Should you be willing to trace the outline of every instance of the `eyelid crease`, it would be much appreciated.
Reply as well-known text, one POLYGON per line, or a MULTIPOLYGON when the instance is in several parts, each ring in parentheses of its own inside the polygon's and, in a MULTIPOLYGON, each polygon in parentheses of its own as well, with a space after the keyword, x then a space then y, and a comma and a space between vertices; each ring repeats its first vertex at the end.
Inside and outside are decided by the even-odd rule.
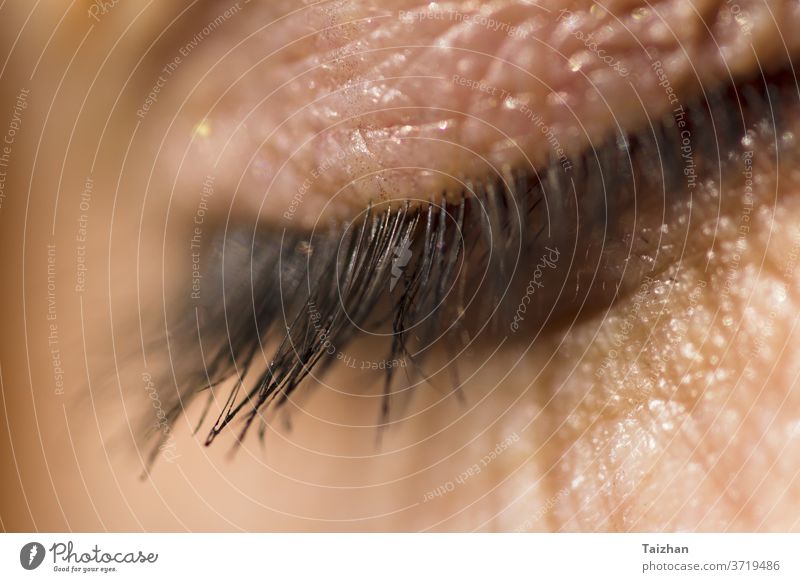
MULTIPOLYGON (((557 160, 544 171, 508 169, 484 182, 468 182, 459 201, 435 197, 421 204, 374 204, 353 222, 315 234, 249 225, 218 233, 213 267, 204 280, 212 289, 201 304, 179 306, 182 313, 170 334, 180 354, 200 353, 212 356, 199 370, 188 357, 179 375, 176 394, 161 398, 169 407, 168 419, 173 422, 201 387, 208 388, 207 403, 197 428, 203 424, 219 385, 231 379, 233 385, 205 441, 209 445, 235 418, 244 420, 236 441, 240 443, 257 419, 263 439, 268 413, 283 406, 315 367, 320 376, 337 362, 337 354, 373 324, 390 326, 389 360, 403 358, 411 362, 410 373, 424 378, 423 364, 432 347, 444 343, 453 354, 488 333, 512 336, 506 324, 517 321, 517 330, 540 322, 539 330, 569 307, 578 315, 591 306, 596 288, 581 282, 582 274, 594 281, 607 245, 620 244, 615 222, 638 204, 678 205, 688 182, 681 130, 674 116, 667 116, 653 126, 625 136, 615 135, 575 160, 569 175, 557 160), (530 269, 550 249, 546 264, 553 264, 548 285, 529 306, 539 317, 516 321, 520 291, 532 282, 530 269), (272 336, 281 340, 261 371, 257 357, 272 336), (582 253, 597 253, 598 264, 580 265, 582 253)), ((747 129, 798 101, 792 75, 785 71, 773 77, 724 87, 684 108, 694 147, 691 156, 696 176, 718 176, 722 164, 735 164, 747 129)), ((378 426, 388 426, 394 370, 386 369, 378 426)), ((618 284, 607 299, 612 302, 624 293, 625 266, 603 264, 618 284)), ((658 270, 658 263, 650 263, 629 275, 634 278, 658 270)), ((780 131, 780 114, 773 128, 758 124, 762 131, 780 131)))

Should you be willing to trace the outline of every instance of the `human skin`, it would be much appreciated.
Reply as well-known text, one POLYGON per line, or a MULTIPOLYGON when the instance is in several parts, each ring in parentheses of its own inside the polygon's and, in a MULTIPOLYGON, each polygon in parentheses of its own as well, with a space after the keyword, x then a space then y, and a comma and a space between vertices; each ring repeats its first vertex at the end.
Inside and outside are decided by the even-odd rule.
MULTIPOLYGON (((413 2, 245 3, 166 74, 162 69, 231 4, 204 3, 192 9, 115 5, 96 22, 87 16, 88 2, 66 12, 57 2, 8 2, 3 9, 2 54, 9 56, 0 97, 4 114, 13 110, 21 88, 30 89, 0 212, 3 233, 2 376, 4 420, 2 525, 6 530, 278 530, 783 531, 800 529, 798 346, 800 198, 792 153, 776 165, 768 136, 753 137, 754 211, 744 247, 738 247, 741 205, 744 184, 738 168, 721 190, 711 183, 693 202, 691 227, 664 241, 678 248, 651 281, 599 313, 586 313, 568 326, 551 324, 535 343, 477 343, 459 374, 468 381, 456 399, 446 373, 417 388, 405 417, 375 437, 381 372, 340 367, 303 385, 303 395, 289 404, 291 431, 276 418, 263 446, 253 437, 230 459, 235 432, 226 432, 209 448, 192 432, 201 406, 195 401, 174 426, 174 445, 140 481, 142 447, 131 428, 142 414, 153 414, 143 373, 163 365, 164 353, 142 362, 134 314, 158 326, 165 298, 186 284, 185 249, 205 176, 216 176, 207 223, 257 218, 265 224, 304 230, 361 212, 370 201, 460 195, 459 180, 481 178, 491 167, 539 168, 552 156, 552 144, 536 138, 518 115, 521 102, 536 110, 571 157, 618 126, 629 132, 670 109, 651 62, 660 59, 681 103, 705 87, 785 65, 796 52, 798 16, 792 2, 738 2, 749 19, 737 20, 725 2, 607 2, 603 11, 587 2, 531 4, 512 0, 486 4, 489 16, 508 27, 455 23, 413 2), (573 31, 596 32, 609 56, 629 73, 626 78, 587 51, 573 31), (340 150, 345 155, 312 180, 295 209, 286 215, 305 179, 340 150), (48 245, 54 245, 55 294, 48 294, 48 245), (162 75, 167 75, 149 111, 141 109, 162 75), (54 348, 63 371, 63 391, 54 376, 54 348), (86 281, 76 269, 85 245, 86 281), (530 36, 509 35, 512 25, 530 36)), ((380 359, 383 348, 363 339, 347 349, 358 360, 380 359)), ((478 2, 438 3, 441 11, 475 16, 478 2)))

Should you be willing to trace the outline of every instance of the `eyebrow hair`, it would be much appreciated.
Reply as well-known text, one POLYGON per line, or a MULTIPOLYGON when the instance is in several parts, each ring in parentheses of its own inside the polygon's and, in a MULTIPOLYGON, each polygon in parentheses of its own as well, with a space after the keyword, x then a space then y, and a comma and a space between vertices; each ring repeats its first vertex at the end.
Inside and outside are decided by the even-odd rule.
MULTIPOLYGON (((483 334, 512 334, 523 325, 545 324, 556 315, 556 301, 572 302, 578 313, 586 308, 594 278, 582 286, 579 277, 573 298, 562 297, 569 274, 580 267, 579 251, 602 250, 618 231, 613 226, 623 213, 635 207, 637 196, 654 196, 665 205, 687 195, 687 158, 682 150, 684 127, 692 137, 691 170, 695 178, 735 163, 728 152, 736 151, 749 124, 766 119, 775 126, 760 126, 763 132, 779 131, 784 104, 797 102, 797 89, 784 70, 772 77, 723 86, 681 107, 680 117, 674 112, 631 134, 616 133, 566 166, 556 157, 546 169, 502 169, 488 179, 467 181, 456 197, 437 195, 427 204, 389 203, 370 205, 359 219, 314 233, 281 230, 260 224, 220 228, 210 250, 214 257, 204 279, 204 299, 199 302, 181 301, 167 339, 175 391, 160 388, 170 424, 204 388, 208 399, 196 427, 202 427, 223 382, 232 382, 221 411, 205 439, 208 445, 238 417, 243 421, 237 444, 259 420, 259 438, 265 438, 267 412, 283 407, 313 369, 321 376, 338 361, 335 356, 369 325, 388 326, 391 337, 388 358, 410 360, 412 373, 424 374, 421 367, 432 346, 442 344, 455 353, 483 334), (533 279, 537 262, 547 249, 573 257, 558 267, 568 273, 550 284, 548 301, 530 300, 525 309, 540 310, 539 319, 517 317, 533 279), (261 368, 257 359, 274 337, 279 344, 261 368)), ((380 414, 383 425, 387 422, 394 368, 386 368, 380 414)), ((626 290, 618 285, 609 299, 615 301, 626 290)), ((159 453, 156 445, 147 459, 151 465, 159 453)))

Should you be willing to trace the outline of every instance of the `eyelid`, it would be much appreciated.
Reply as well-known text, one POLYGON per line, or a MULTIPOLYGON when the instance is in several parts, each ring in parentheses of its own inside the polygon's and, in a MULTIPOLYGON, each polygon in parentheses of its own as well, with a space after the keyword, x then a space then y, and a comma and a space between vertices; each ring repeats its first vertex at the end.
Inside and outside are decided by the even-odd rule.
MULTIPOLYGON (((270 223, 309 229, 322 217, 348 220, 370 201, 404 197, 408 191, 459 193, 461 179, 487 176, 489 167, 527 165, 540 168, 562 149, 570 157, 620 129, 629 130, 673 107, 653 63, 661 62, 672 90, 684 101, 699 89, 698 83, 714 85, 755 68, 757 62, 784 62, 788 56, 777 39, 800 19, 790 2, 743 2, 754 29, 742 35, 742 19, 730 18, 730 7, 720 0, 705 2, 699 9, 682 1, 670 0, 653 7, 610 2, 605 9, 590 9, 595 3, 580 3, 567 15, 512 0, 495 4, 489 18, 530 31, 529 38, 517 38, 468 18, 477 15, 458 2, 450 7, 464 16, 436 19, 414 2, 395 4, 391 12, 369 3, 349 3, 346 9, 313 6, 286 19, 277 45, 271 28, 234 50, 223 40, 244 26, 249 32, 255 21, 267 26, 275 14, 261 15, 259 5, 248 6, 246 18, 229 21, 213 41, 201 45, 193 55, 199 61, 182 80, 181 101, 189 91, 186 129, 171 137, 168 155, 182 160, 185 184, 177 191, 195 193, 197 172, 215 168, 221 209, 225 212, 233 199, 235 210, 270 223), (303 46, 317 46, 304 60, 285 56, 283 47, 298 39, 303 46), (615 63, 623 63, 629 74, 623 77, 593 52, 589 34, 615 63), (481 84, 511 96, 514 107, 473 87, 481 84), (189 134, 202 118, 209 132, 189 134), (211 73, 195 88, 198 71, 211 73), (399 9, 417 16, 402 18, 399 9)), ((800 43, 787 33, 788 53, 794 53, 800 43)))

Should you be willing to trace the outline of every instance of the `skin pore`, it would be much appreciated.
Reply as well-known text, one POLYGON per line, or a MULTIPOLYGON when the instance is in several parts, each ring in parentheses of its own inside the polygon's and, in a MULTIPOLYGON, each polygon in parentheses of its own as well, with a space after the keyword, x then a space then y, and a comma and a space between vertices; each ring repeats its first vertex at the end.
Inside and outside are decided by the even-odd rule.
MULTIPOLYGON (((361 212, 370 201, 460 194, 459 180, 479 179, 492 167, 535 168, 580 153, 615 130, 634 131, 709 88, 785 67, 796 50, 797 5, 788 1, 606 2, 463 2, 407 2, 205 2, 170 8, 120 3, 91 18, 91 2, 66 11, 54 2, 11 2, 4 8, 2 112, 10 118, 23 88, 24 109, 0 212, 4 242, 2 369, 4 419, 3 472, 10 477, 1 512, 5 529, 288 530, 614 530, 796 530, 800 527, 798 345, 800 200, 791 125, 779 136, 755 127, 722 180, 705 179, 689 203, 678 206, 664 230, 660 208, 637 208, 643 223, 661 231, 660 243, 636 249, 641 256, 660 252, 661 268, 648 279, 636 279, 610 309, 547 328, 534 342, 475 343, 459 367, 463 395, 457 397, 445 372, 418 386, 399 420, 375 438, 383 374, 359 364, 381 360, 386 351, 368 336, 345 348, 357 367, 340 366, 309 382, 287 406, 291 431, 275 416, 263 445, 251 437, 229 458, 236 431, 225 433, 208 449, 193 431, 203 402, 195 401, 170 430, 170 444, 144 482, 132 427, 142 414, 159 415, 147 383, 175 354, 143 352, 135 315, 158 327, 167 297, 186 292, 188 242, 198 223, 203 237, 230 218, 304 230, 361 212), (207 177, 213 176, 213 196, 201 197, 207 177)), ((612 257, 625 262, 628 246, 612 257)))

